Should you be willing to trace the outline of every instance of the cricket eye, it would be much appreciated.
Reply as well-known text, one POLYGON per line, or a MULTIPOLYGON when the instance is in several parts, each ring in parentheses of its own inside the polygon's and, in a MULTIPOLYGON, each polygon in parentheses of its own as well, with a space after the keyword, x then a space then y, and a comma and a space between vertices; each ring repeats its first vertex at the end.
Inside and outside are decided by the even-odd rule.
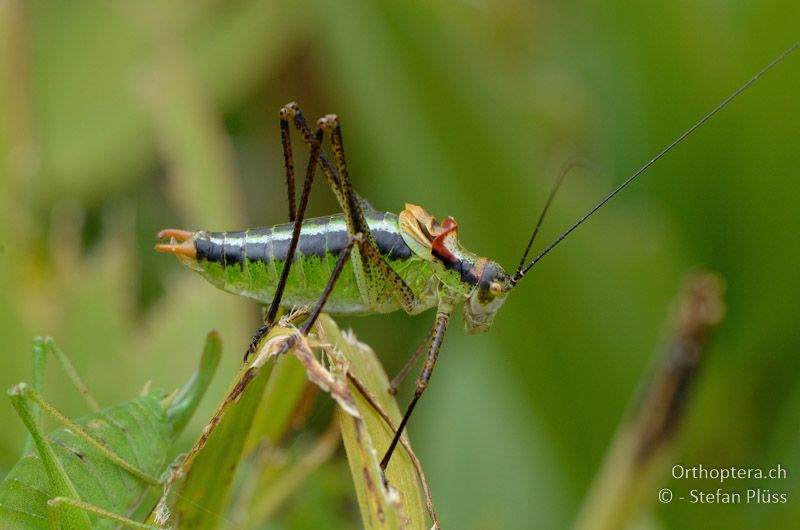
POLYGON ((498 282, 496 281, 492 281, 489 285, 489 291, 494 295, 498 295, 502 293, 503 289, 502 285, 498 282))

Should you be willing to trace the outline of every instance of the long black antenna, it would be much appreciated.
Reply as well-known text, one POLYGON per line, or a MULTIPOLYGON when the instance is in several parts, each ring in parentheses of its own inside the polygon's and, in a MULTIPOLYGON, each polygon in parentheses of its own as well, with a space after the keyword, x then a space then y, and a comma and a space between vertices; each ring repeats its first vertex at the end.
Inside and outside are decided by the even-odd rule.
POLYGON ((591 209, 547 247, 520 272, 516 273, 513 278, 514 284, 525 275, 532 267, 579 226, 617 194, 626 187, 651 166, 722 109, 762 76, 800 46, 800 40, 798 40, 745 83, 726 98, 711 111, 699 120, 643 166, 629 177, 621 184, 591 209))
POLYGON ((522 270, 525 264, 526 259, 542 225, 544 219, 555 196, 566 176, 571 170, 577 167, 582 166, 592 170, 594 169, 588 161, 579 158, 571 161, 564 167, 554 183, 542 209, 534 229, 521 258, 515 273, 511 279, 512 284, 516 284, 517 280, 522 277, 522 270))

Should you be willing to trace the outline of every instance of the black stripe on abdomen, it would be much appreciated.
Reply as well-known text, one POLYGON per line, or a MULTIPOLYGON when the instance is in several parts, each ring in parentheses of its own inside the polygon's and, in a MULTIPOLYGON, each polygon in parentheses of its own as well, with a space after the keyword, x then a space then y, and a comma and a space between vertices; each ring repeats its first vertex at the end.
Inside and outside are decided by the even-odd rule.
POLYGON ((261 228, 259 229, 249 230, 245 245, 245 255, 248 260, 253 261, 260 261, 268 264, 272 259, 272 245, 271 241, 272 235, 272 229, 268 228, 261 228))
POLYGON ((477 269, 476 264, 469 259, 461 258, 457 256, 453 256, 454 260, 447 256, 443 256, 434 249, 432 253, 447 269, 452 270, 458 273, 462 281, 476 286, 480 280, 477 269))
MULTIPOLYGON (((293 225, 287 224, 269 228, 252 229, 245 232, 226 232, 208 233, 205 237, 197 239, 195 243, 197 258, 221 263, 227 266, 234 264, 242 265, 245 260, 269 262, 273 260, 285 261, 288 253, 293 225), (228 241, 240 241, 234 245, 228 241)), ((303 228, 316 228, 318 233, 311 234, 302 232, 298 244, 298 251, 303 256, 325 257, 327 253, 338 255, 348 243, 350 239, 343 222, 343 216, 337 215, 304 221, 303 228), (321 226, 325 227, 319 232, 321 226)), ((375 228, 372 232, 381 255, 393 260, 407 260, 413 253, 397 230, 382 230, 375 228)), ((368 214, 367 219, 377 226, 387 216, 396 217, 392 214, 368 214)))
POLYGON ((245 249, 243 245, 239 243, 232 243, 232 241, 243 241, 245 236, 245 232, 227 232, 225 233, 210 233, 203 237, 199 238, 194 242, 197 258, 209 261, 222 263, 225 267, 236 264, 242 266, 244 262, 245 254, 245 249), (212 240, 222 240, 222 244, 212 240))
POLYGON ((381 255, 385 256, 392 260, 406 260, 411 257, 412 252, 399 233, 395 231, 374 230, 372 233, 375 239, 381 255))

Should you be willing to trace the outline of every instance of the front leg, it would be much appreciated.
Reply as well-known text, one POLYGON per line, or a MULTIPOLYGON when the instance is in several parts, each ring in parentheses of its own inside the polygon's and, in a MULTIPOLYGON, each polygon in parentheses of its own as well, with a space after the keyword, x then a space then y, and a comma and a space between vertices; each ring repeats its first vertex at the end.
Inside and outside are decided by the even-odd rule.
POLYGON ((388 464, 405 427, 419 399, 427 388, 434 369, 450 318, 454 309, 453 303, 448 300, 440 300, 432 337, 426 360, 418 378, 413 398, 408 406, 395 434, 380 464, 381 468, 385 470, 388 464))

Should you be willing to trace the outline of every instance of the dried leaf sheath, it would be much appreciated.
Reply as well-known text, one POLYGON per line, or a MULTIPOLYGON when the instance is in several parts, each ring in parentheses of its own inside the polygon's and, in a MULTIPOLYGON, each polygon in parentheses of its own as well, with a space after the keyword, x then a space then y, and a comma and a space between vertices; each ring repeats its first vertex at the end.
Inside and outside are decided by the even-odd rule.
MULTIPOLYGON (((231 389, 183 464, 182 474, 163 504, 162 515, 169 516, 171 522, 194 528, 221 528, 234 523, 226 513, 235 471, 247 456, 244 443, 255 417, 270 419, 270 410, 258 410, 264 403, 262 396, 273 373, 274 355, 288 339, 294 340, 296 345, 283 355, 296 357, 304 367, 307 379, 332 396, 338 404, 337 413, 365 528, 427 529, 425 512, 417 469, 405 450, 400 451, 387 472, 391 488, 384 487, 378 459, 391 439, 392 432, 383 419, 348 383, 347 370, 352 369, 364 382, 370 393, 380 397, 380 405, 395 421, 399 421, 399 409, 387 391, 389 383, 373 351, 347 334, 342 334, 328 315, 321 315, 317 330, 321 329, 319 338, 304 339, 293 327, 277 326, 267 335, 253 360, 243 367, 231 389)), ((237 507, 247 506, 249 501, 237 499, 237 507)), ((291 420, 277 410, 286 421, 291 420)))

